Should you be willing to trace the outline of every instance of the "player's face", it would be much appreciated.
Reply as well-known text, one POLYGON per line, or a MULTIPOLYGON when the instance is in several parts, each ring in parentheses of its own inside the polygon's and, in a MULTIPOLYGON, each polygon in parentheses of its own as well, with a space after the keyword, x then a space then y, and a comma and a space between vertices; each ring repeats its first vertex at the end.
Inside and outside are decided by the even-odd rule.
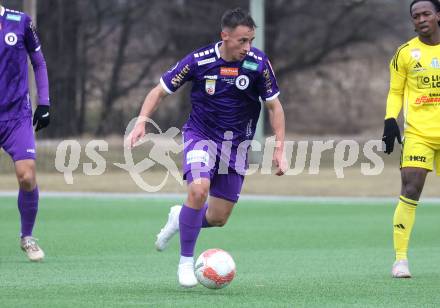
POLYGON ((438 26, 438 22, 440 19, 440 14, 436 10, 434 6, 431 2, 427 1, 417 2, 412 8, 411 13, 412 20, 415 27, 415 31, 421 36, 429 36, 433 34, 436 30, 438 26))
POLYGON ((252 43, 255 37, 255 33, 254 29, 249 27, 240 25, 234 29, 225 29, 221 34, 225 50, 230 57, 231 57, 233 61, 240 61, 244 59, 251 48, 252 43))

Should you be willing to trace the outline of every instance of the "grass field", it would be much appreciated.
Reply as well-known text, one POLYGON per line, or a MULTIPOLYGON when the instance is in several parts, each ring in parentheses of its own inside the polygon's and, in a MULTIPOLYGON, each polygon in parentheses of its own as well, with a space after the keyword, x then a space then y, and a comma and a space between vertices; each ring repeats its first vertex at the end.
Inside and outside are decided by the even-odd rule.
POLYGON ((222 290, 212 291, 200 286, 188 291, 177 286, 176 267, 178 259, 178 240, 174 238, 169 250, 159 254, 153 248, 155 235, 164 222, 169 206, 174 203, 169 200, 143 200, 139 198, 127 198, 123 199, 50 197, 42 198, 38 223, 35 234, 48 256, 43 263, 32 264, 27 261, 18 247, 18 214, 15 197, 1 197, 0 202, 0 307, 124 307, 139 306, 162 307, 342 307, 347 306, 370 307, 433 307, 440 303, 440 267, 436 265, 440 256, 440 248, 438 240, 440 208, 434 203, 422 204, 418 210, 416 227, 412 238, 411 267, 414 278, 407 280, 390 279, 390 267, 393 260, 391 230, 391 218, 395 206, 391 202, 307 201, 241 201, 225 229, 204 229, 198 241, 197 253, 209 248, 219 247, 231 252, 237 264, 237 276, 230 286, 222 290))

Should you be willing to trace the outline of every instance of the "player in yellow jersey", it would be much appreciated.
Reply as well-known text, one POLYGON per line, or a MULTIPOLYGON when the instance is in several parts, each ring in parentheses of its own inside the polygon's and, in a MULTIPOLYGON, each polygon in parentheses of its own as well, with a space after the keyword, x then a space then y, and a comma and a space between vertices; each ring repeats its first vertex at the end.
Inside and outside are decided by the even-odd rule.
POLYGON ((440 3, 436 0, 414 0, 410 6, 410 12, 417 36, 398 48, 390 64, 391 79, 386 111, 383 140, 386 146, 385 151, 388 155, 393 151, 395 139, 402 144, 399 127, 396 120, 402 108, 405 121, 401 160, 401 178, 402 182, 401 195, 394 214, 393 225, 394 229, 394 247, 396 254, 396 260, 392 268, 392 276, 396 278, 410 278, 407 254, 409 239, 414 222, 416 209, 425 181, 427 173, 435 167, 438 175, 440 175, 440 25, 440 3))

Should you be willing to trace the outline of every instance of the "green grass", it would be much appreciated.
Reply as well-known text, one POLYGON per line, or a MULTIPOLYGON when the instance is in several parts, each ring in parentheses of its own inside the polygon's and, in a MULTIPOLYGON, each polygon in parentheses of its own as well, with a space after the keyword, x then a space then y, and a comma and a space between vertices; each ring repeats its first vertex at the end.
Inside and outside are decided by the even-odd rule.
POLYGON ((43 198, 40 207, 39 219, 35 234, 48 256, 43 263, 29 263, 18 248, 18 215, 15 198, 0 198, 0 307, 124 307, 139 306, 162 307, 296 307, 300 306, 319 307, 369 306, 374 307, 433 307, 440 302, 440 273, 439 260, 440 208, 433 204, 424 204, 418 209, 416 226, 411 245, 411 269, 415 278, 407 280, 390 279, 390 267, 393 260, 391 226, 394 204, 388 203, 357 204, 343 203, 257 202, 241 201, 225 229, 203 229, 197 247, 197 253, 209 248, 219 247, 229 251, 235 259, 238 273, 235 280, 225 289, 215 291, 199 286, 188 291, 177 286, 176 269, 178 258, 178 242, 175 238, 168 250, 160 254, 153 249, 155 235, 163 223, 171 203, 167 201, 149 201, 137 199, 43 198))

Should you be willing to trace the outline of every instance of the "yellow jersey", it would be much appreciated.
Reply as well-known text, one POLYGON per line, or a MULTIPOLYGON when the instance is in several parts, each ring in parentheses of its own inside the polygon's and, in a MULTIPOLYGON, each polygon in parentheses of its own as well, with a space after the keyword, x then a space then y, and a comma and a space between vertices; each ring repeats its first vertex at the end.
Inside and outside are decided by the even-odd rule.
POLYGON ((386 114, 385 118, 397 118, 402 108, 404 113, 405 123, 404 132, 406 136, 420 137, 429 141, 436 143, 440 143, 440 44, 434 46, 423 44, 417 36, 398 48, 390 64, 390 88, 387 100, 386 114))

